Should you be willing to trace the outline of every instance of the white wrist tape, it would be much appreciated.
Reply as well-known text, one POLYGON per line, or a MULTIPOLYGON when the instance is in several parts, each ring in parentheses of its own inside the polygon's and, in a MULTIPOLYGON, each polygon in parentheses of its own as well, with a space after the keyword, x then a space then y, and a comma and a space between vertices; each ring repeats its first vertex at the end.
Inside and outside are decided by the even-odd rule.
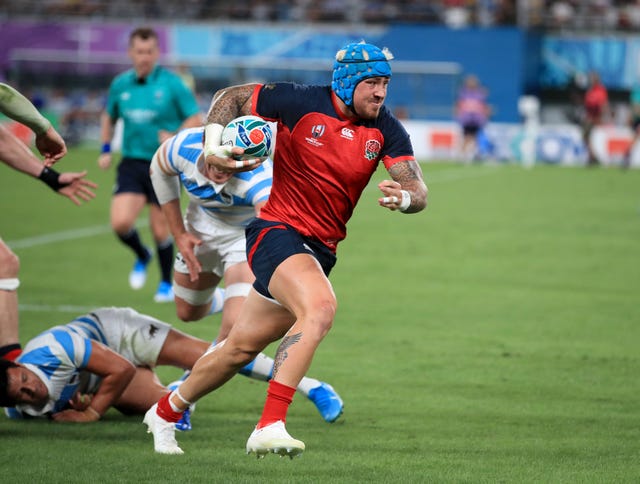
POLYGON ((399 211, 403 212, 406 211, 409 207, 411 203, 411 196, 409 192, 405 190, 401 190, 402 198, 401 202, 399 206, 399 211))
POLYGON ((19 287, 20 283, 19 279, 17 278, 6 278, 4 279, 0 279, 0 290, 12 291, 17 289, 19 287))
POLYGON ((220 146, 222 132, 225 128, 221 125, 216 123, 205 125, 205 138, 204 151, 205 157, 212 155, 214 156, 229 157, 230 151, 228 148, 220 146))

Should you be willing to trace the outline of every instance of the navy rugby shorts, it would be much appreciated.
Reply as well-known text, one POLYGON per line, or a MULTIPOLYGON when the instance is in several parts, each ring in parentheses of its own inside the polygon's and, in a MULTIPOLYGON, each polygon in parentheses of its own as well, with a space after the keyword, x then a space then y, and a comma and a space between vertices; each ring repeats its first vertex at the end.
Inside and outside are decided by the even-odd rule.
POLYGON ((124 157, 118 166, 116 184, 113 194, 126 193, 136 193, 145 195, 148 202, 159 206, 159 203, 153 188, 149 172, 150 161, 142 159, 124 157))
POLYGON ((284 260, 293 255, 303 253, 309 254, 316 258, 322 267, 324 273, 327 277, 335 264, 337 259, 335 254, 325 245, 316 239, 303 236, 287 224, 280 222, 273 222, 256 218, 245 228, 247 259, 256 279, 253 285, 257 292, 268 298, 273 299, 268 290, 270 280, 275 270, 284 260))

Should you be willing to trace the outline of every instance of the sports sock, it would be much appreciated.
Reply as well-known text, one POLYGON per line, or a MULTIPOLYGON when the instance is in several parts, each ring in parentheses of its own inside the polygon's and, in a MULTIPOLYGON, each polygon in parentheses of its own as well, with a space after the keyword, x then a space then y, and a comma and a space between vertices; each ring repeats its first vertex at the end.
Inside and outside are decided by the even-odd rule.
POLYGON ((208 314, 213 314, 221 312, 223 310, 225 297, 225 288, 216 287, 213 296, 210 310, 208 314))
POLYGON ((239 370, 239 373, 250 378, 263 381, 269 381, 272 377, 274 363, 273 359, 260 352, 255 359, 239 370))
MULTIPOLYGON (((260 352, 256 358, 240 370, 239 373, 252 379, 263 381, 269 381, 273 375, 274 360, 260 352)), ((296 390, 306 397, 308 397, 310 390, 320 385, 321 382, 313 378, 303 377, 296 390)))
POLYGON ((262 415, 256 427, 258 429, 280 420, 286 423, 286 415, 293 398, 296 389, 272 380, 270 380, 267 395, 262 415))
POLYGON ((160 268, 162 281, 171 283, 172 277, 172 270, 174 259, 174 248, 172 239, 170 237, 161 243, 157 243, 157 249, 156 247, 160 268))
POLYGON ((320 381, 313 378, 303 377, 300 383, 297 388, 297 391, 302 394, 308 398, 310 390, 317 387, 321 385, 320 381))
POLYGON ((138 260, 146 261, 150 258, 150 254, 146 248, 142 243, 140 239, 138 231, 134 228, 129 231, 125 235, 117 234, 118 238, 126 245, 133 250, 136 255, 138 260))
POLYGON ((21 346, 18 342, 14 344, 11 344, 0 347, 0 358, 12 361, 15 361, 22 352, 21 346))
POLYGON ((179 421, 182 416, 182 412, 175 411, 169 399, 172 392, 169 392, 158 401, 157 411, 157 415, 163 419, 168 422, 175 422, 179 421))

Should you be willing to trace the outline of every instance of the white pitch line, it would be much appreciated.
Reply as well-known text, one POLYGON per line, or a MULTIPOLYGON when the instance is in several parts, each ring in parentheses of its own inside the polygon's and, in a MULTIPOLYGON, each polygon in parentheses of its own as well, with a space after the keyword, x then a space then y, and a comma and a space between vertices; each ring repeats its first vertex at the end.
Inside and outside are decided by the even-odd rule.
POLYGON ((19 312, 48 312, 71 313, 82 314, 90 312, 100 307, 101 306, 84 306, 62 305, 47 305, 25 304, 19 304, 19 312))
POLYGON ((31 248, 56 242, 72 240, 100 235, 111 232, 110 226, 106 225, 102 225, 100 226, 95 226, 69 230, 60 232, 56 232, 12 241, 7 241, 6 244, 13 249, 22 249, 31 248))

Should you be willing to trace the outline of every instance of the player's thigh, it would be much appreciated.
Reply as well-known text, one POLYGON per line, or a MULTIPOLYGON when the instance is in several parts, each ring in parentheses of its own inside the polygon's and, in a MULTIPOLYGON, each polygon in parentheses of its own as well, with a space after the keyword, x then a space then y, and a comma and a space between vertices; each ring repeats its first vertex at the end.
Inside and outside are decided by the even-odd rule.
POLYGON ((278 266, 273 275, 269 284, 269 292, 298 318, 304 318, 319 312, 326 313, 326 318, 333 319, 337 305, 336 297, 330 282, 319 263, 314 257, 308 254, 295 254, 284 261, 278 266))
POLYGON ((174 328, 172 328, 169 332, 162 347, 157 360, 157 365, 165 365, 185 369, 191 369, 195 363, 204 353, 211 344, 207 341, 203 340, 187 334, 174 328))
POLYGON ((209 290, 213 291, 220 282, 221 278, 215 274, 208 272, 200 272, 196 281, 191 281, 189 273, 174 271, 174 282, 178 285, 187 289, 196 290, 196 291, 209 290))
POLYGON ((280 304, 259 294, 252 288, 243 304, 237 320, 229 334, 227 340, 230 345, 249 351, 256 350, 260 351, 272 342, 277 340, 284 336, 294 323, 295 319, 294 315, 280 304))
POLYGON ((137 218, 146 205, 146 198, 144 194, 126 192, 128 193, 119 193, 113 196, 111 204, 111 225, 116 231, 127 230, 133 227, 137 218))

